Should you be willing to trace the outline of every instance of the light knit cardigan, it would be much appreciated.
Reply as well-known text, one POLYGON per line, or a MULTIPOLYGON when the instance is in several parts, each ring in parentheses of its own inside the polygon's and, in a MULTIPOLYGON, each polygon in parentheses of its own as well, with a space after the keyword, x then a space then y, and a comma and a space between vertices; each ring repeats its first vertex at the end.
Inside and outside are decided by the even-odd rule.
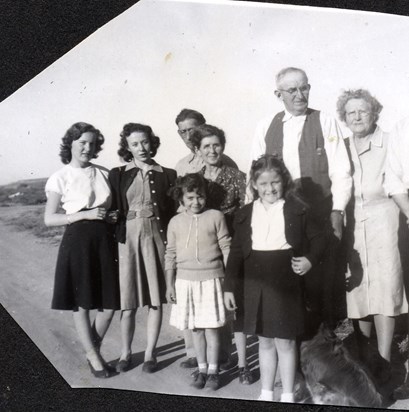
POLYGON ((165 270, 176 269, 177 273, 176 276, 180 279, 202 281, 224 276, 224 265, 223 261, 227 261, 231 241, 223 213, 216 210, 210 209, 196 215, 189 214, 185 211, 173 217, 169 223, 167 235, 167 246, 165 256, 165 270))

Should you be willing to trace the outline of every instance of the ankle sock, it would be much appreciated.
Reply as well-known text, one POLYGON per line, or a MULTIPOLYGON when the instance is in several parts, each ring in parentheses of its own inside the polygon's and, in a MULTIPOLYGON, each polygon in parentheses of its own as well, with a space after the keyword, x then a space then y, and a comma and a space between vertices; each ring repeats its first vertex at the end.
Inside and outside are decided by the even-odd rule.
POLYGON ((282 393, 281 396, 280 401, 283 402, 290 402, 288 403, 294 402, 294 393, 282 393))
POLYGON ((202 373, 207 374, 207 363, 198 363, 198 368, 200 373, 202 373))
POLYGON ((216 364, 209 364, 207 372, 209 374, 216 374, 218 371, 218 365, 216 364))
POLYGON ((272 391, 263 389, 262 388, 261 393, 258 399, 258 400, 265 401, 273 401, 273 399, 274 391, 272 391))

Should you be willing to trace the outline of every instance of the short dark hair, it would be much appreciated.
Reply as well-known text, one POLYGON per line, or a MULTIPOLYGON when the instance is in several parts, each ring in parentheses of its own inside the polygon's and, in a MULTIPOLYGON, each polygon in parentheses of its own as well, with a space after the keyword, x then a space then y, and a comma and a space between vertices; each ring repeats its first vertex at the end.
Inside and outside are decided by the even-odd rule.
POLYGON ((283 182, 283 197, 287 199, 291 196, 295 195, 295 186, 293 182, 292 178, 287 168, 282 160, 278 157, 274 155, 266 154, 253 162, 250 171, 250 188, 252 192, 254 199, 259 198, 258 192, 254 189, 252 183, 255 183, 259 177, 263 172, 272 170, 276 172, 282 178, 283 182))
POLYGON ((203 194, 207 199, 208 193, 208 183, 206 179, 199 173, 192 173, 182 176, 178 177, 175 182, 174 186, 170 190, 170 194, 173 199, 180 202, 182 200, 184 192, 191 192, 196 190, 203 194))
POLYGON ((179 123, 188 119, 192 119, 196 120, 199 125, 206 123, 206 120, 202 114, 196 110, 184 108, 181 111, 177 116, 175 120, 176 125, 180 124, 179 123))
POLYGON ((60 145, 60 151, 59 155, 63 164, 69 164, 72 158, 71 150, 72 146, 72 142, 79 139, 84 133, 88 132, 92 133, 95 137, 96 141, 95 150, 92 158, 98 158, 98 153, 102 150, 102 146, 104 142, 104 137, 99 130, 90 124, 83 122, 77 122, 70 127, 66 132, 64 136, 60 145))
POLYGON ((374 124, 379 120, 379 115, 383 108, 382 104, 366 89, 354 89, 349 90, 344 90, 337 100, 337 109, 338 115, 341 121, 346 122, 346 112, 345 107, 349 100, 354 99, 361 99, 367 102, 371 107, 371 113, 374 119, 374 124))
POLYGON ((124 125, 122 132, 120 134, 120 140, 119 144, 120 148, 117 153, 124 161, 129 162, 134 158, 128 148, 127 136, 128 138, 132 133, 137 132, 144 133, 150 142, 150 148, 151 152, 150 154, 152 158, 156 155, 158 148, 160 145, 160 138, 154 134, 151 127, 149 126, 137 123, 129 123, 124 125))
POLYGON ((224 131, 214 126, 206 124, 197 127, 192 131, 191 140, 192 143, 195 148, 200 148, 201 142, 204 138, 211 136, 217 136, 223 149, 224 149, 226 144, 226 140, 224 131))

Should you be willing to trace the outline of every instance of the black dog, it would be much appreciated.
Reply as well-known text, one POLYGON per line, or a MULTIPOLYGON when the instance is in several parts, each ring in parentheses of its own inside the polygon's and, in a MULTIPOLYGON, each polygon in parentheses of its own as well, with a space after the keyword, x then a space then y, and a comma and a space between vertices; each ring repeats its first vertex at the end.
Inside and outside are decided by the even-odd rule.
POLYGON ((377 391, 374 384, 368 374, 359 363, 350 354, 333 332, 321 325, 319 332, 312 340, 302 343, 301 347, 300 360, 302 372, 313 403, 318 404, 336 405, 366 407, 381 407, 383 402, 382 396, 377 391))

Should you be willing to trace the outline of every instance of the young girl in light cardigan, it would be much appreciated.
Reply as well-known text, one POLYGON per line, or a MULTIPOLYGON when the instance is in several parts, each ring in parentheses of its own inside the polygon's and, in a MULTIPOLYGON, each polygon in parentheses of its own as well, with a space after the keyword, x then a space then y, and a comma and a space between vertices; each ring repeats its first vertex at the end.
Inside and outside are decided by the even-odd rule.
POLYGON ((198 369, 192 375, 193 379, 192 386, 198 389, 207 388, 215 390, 219 388, 218 364, 219 338, 218 328, 222 327, 225 322, 225 314, 221 281, 224 276, 224 269, 227 259, 231 241, 223 213, 219 211, 205 208, 206 202, 206 182, 203 176, 196 173, 177 178, 172 193, 174 199, 179 201, 184 207, 184 211, 172 218, 169 224, 167 238, 168 242, 165 257, 166 282, 167 290, 166 295, 168 302, 174 304, 171 314, 170 324, 181 330, 190 329, 193 334, 193 342, 198 362, 198 369))

